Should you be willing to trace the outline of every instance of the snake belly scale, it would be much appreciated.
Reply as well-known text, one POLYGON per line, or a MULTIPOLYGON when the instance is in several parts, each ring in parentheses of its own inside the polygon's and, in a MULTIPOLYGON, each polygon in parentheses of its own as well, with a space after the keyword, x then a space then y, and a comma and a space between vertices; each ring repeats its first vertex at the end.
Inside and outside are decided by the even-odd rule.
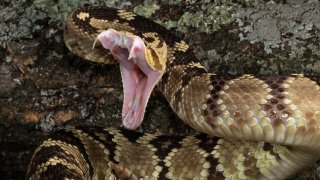
MULTIPOLYGON (((320 116, 320 88, 317 81, 299 74, 289 75, 262 76, 258 75, 246 75, 225 77, 209 73, 205 69, 198 61, 189 45, 172 32, 155 23, 128 11, 114 9, 106 7, 88 7, 75 10, 68 18, 64 34, 65 43, 69 50, 85 59, 100 63, 114 63, 112 54, 107 52, 102 46, 92 47, 98 35, 103 31, 109 29, 131 33, 142 38, 145 44, 151 44, 158 40, 157 48, 163 47, 162 43, 166 44, 168 54, 165 71, 162 78, 157 85, 172 107, 182 120, 193 128, 202 133, 198 135, 182 137, 173 137, 139 133, 123 129, 88 127, 72 127, 61 130, 53 134, 37 148, 28 169, 27 179, 55 179, 59 178, 74 179, 137 179, 141 178, 150 179, 284 179, 316 161, 320 154, 319 122, 320 116)), ((156 57, 154 61, 162 61, 156 57)))

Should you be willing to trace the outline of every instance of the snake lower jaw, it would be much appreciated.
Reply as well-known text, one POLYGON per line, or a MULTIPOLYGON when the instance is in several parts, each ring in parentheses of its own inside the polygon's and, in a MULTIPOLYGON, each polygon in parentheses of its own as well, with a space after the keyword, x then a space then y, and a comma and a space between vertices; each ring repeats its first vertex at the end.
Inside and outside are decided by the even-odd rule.
POLYGON ((133 70, 129 70, 123 67, 120 62, 123 85, 124 95, 124 99, 122 113, 122 117, 123 117, 122 121, 125 128, 130 129, 134 129, 138 128, 141 124, 143 120, 147 104, 152 91, 156 84, 159 80, 163 74, 156 72, 146 75, 140 75, 139 71, 133 70))
POLYGON ((150 68, 146 61, 145 52, 145 46, 143 42, 139 37, 128 34, 122 34, 114 30, 103 31, 97 38, 100 42, 102 46, 106 49, 110 50, 113 55, 118 61, 120 63, 120 67, 122 80, 123 85, 124 97, 122 113, 122 118, 123 126, 128 129, 134 129, 138 128, 141 124, 143 120, 147 103, 153 89, 162 76, 164 72, 159 72, 154 70, 150 68))

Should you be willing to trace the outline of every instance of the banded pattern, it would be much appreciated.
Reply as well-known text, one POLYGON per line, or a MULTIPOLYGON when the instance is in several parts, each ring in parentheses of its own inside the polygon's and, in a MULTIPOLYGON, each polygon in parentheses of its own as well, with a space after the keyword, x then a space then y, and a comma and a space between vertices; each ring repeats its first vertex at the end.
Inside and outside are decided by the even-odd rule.
POLYGON ((291 151, 289 154, 283 153, 289 151, 286 147, 264 143, 257 143, 245 141, 231 140, 227 140, 202 134, 193 136, 177 137, 164 136, 140 133, 123 129, 95 127, 72 127, 57 132, 52 135, 38 147, 33 156, 33 160, 29 168, 27 179, 93 179, 118 178, 118 175, 122 173, 122 177, 138 176, 135 178, 164 179, 223 179, 227 178, 234 179, 244 179, 265 176, 275 178, 272 171, 271 167, 279 166, 283 163, 292 163, 296 164, 304 162, 298 161, 293 156, 300 155, 299 152, 291 151), (127 169, 122 169, 118 167, 124 167, 127 169))
POLYGON ((165 72, 158 86, 174 110, 182 120, 197 130, 208 135, 202 134, 196 136, 178 137, 171 137, 137 133, 125 130, 93 128, 74 128, 63 130, 52 136, 39 147, 35 153, 29 169, 28 178, 37 179, 50 174, 54 176, 64 174, 67 178, 80 177, 87 180, 90 176, 96 179, 119 176, 129 178, 149 177, 151 179, 255 179, 283 179, 293 174, 319 158, 320 142, 319 134, 320 102, 320 88, 317 82, 301 75, 260 76, 248 75, 233 77, 223 77, 209 73, 202 67, 194 55, 191 48, 178 36, 159 25, 130 12, 104 7, 90 7, 76 10, 69 16, 64 36, 67 47, 76 54, 91 61, 103 63, 110 63, 110 55, 103 47, 90 48, 99 33, 110 28, 120 31, 125 31, 141 37, 146 45, 151 44, 156 41, 165 42, 168 54, 165 72), (57 154, 50 154, 48 149, 54 149, 57 154))

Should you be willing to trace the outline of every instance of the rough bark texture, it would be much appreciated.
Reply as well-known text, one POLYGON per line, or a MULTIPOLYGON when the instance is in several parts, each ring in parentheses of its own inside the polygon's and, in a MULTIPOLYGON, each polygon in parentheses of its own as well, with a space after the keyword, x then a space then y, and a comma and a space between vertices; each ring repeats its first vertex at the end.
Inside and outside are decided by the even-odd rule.
MULTIPOLYGON (((0 3, 0 163, 0 173, 4 179, 23 179, 29 161, 33 151, 40 142, 52 131, 67 125, 80 125, 119 126, 121 122, 122 86, 118 66, 103 66, 85 61, 75 56, 67 50, 63 43, 62 36, 63 23, 66 16, 72 9, 85 5, 106 5, 130 10, 150 18, 165 26, 187 34, 186 39, 195 50, 197 56, 211 72, 233 74, 250 73, 261 74, 304 73, 318 77, 320 73, 320 41, 320 6, 317 1, 282 1, 276 2, 268 1, 244 1, 233 3, 226 1, 219 1, 207 3, 207 1, 179 0, 162 1, 158 0, 132 1, 93 0, 81 1, 64 1, 32 0, 13 1, 5 0, 0 3)), ((159 92, 155 91, 151 97, 143 125, 139 130, 146 132, 160 131, 166 134, 189 134, 195 132, 180 121, 170 108, 168 104, 159 92)), ((311 164, 309 168, 291 179, 320 179, 319 164, 311 164)))

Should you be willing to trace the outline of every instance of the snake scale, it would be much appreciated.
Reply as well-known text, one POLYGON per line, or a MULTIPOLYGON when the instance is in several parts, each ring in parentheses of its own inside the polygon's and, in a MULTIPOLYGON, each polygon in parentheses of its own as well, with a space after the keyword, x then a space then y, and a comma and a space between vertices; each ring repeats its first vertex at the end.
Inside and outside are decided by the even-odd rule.
POLYGON ((104 7, 86 7, 74 11, 68 18, 64 34, 65 45, 74 53, 88 60, 101 63, 115 63, 114 57, 119 60, 123 79, 136 77, 136 84, 124 84, 123 125, 129 129, 135 129, 142 122, 145 105, 148 100, 138 96, 140 91, 136 90, 133 96, 126 88, 130 87, 145 88, 151 78, 146 72, 155 70, 156 78, 162 76, 157 85, 174 110, 184 122, 202 133, 196 136, 174 137, 152 134, 144 134, 124 129, 91 127, 71 127, 55 132, 36 149, 28 170, 27 179, 203 179, 284 179, 319 159, 320 141, 319 121, 320 117, 320 88, 317 81, 299 74, 289 75, 264 76, 256 75, 224 76, 208 73, 198 61, 189 45, 172 32, 153 22, 128 11, 104 7), (131 74, 122 68, 132 68, 135 72, 131 74), (147 66, 139 60, 140 55, 142 60, 146 60, 147 66), (120 41, 111 38, 116 36, 120 41))

